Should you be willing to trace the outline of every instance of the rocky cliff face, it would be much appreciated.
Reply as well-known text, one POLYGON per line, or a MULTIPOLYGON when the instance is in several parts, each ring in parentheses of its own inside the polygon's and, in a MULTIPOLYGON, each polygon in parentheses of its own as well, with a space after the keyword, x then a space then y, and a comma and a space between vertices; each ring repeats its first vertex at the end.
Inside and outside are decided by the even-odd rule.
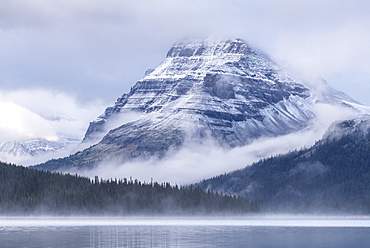
MULTIPOLYGON (((71 156, 66 160, 53 161, 53 168, 58 168, 58 163, 67 166, 93 165, 106 160, 114 160, 125 161, 136 157, 157 156, 162 157, 170 150, 176 150, 187 142, 201 143, 210 139, 216 144, 228 148, 245 145, 257 138, 265 136, 277 136, 301 130, 309 126, 315 117, 313 107, 317 99, 315 95, 308 86, 286 73, 266 55, 252 48, 242 40, 185 42, 175 44, 169 51, 165 59, 156 69, 147 71, 146 76, 135 84, 128 94, 123 95, 96 120, 91 122, 84 139, 84 143, 99 142, 83 151, 71 156), (135 120, 119 122, 123 117, 136 114, 135 120)), ((47 168, 47 162, 42 168, 47 168)))
POLYGON ((218 43, 205 42, 197 43, 183 43, 177 44, 171 48, 162 64, 135 84, 131 91, 118 99, 114 106, 109 108, 95 121, 91 123, 86 135, 85 140, 89 139, 98 132, 104 130, 104 126, 118 115, 131 111, 142 113, 142 119, 136 123, 150 122, 159 124, 166 120, 167 125, 171 123, 183 131, 189 127, 196 133, 203 133, 210 132, 211 136, 227 146, 234 146, 243 145, 262 135, 279 135, 298 130, 308 125, 314 115, 308 105, 311 105, 310 91, 305 85, 294 80, 281 70, 265 55, 251 48, 241 40, 235 40, 218 43), (192 119, 186 125, 180 124, 188 119, 192 119))

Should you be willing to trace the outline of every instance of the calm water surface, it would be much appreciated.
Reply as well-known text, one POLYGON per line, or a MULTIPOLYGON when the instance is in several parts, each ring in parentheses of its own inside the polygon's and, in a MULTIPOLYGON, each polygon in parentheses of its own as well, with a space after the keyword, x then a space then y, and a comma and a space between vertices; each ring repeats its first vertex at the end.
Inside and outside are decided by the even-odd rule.
POLYGON ((0 248, 35 247, 36 248, 51 247, 71 248, 76 247, 82 248, 87 247, 267 247, 312 247, 317 248, 322 247, 329 248, 354 247, 359 248, 370 247, 370 217, 333 217, 329 218, 317 217, 279 217, 266 216, 262 217, 216 218, 116 218, 53 218, 49 217, 41 218, 0 218, 0 248))

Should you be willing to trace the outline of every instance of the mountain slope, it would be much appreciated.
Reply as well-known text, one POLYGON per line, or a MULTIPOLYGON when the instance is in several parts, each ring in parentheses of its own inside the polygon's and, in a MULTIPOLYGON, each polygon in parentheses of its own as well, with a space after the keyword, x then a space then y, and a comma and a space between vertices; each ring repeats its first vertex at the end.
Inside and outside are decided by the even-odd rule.
POLYGON ((261 208, 266 211, 301 212, 315 212, 319 211, 330 212, 370 213, 370 207, 370 116, 363 116, 357 118, 333 124, 323 139, 311 148, 263 160, 243 169, 202 181, 199 185, 205 190, 214 190, 229 194, 241 195, 260 202, 261 208))
POLYGON ((169 51, 164 61, 155 69, 147 72, 145 77, 133 86, 128 94, 124 94, 95 121, 91 122, 84 139, 84 144, 95 144, 90 147, 67 158, 48 162, 35 168, 56 170, 73 166, 93 166, 103 161, 123 162, 134 158, 163 157, 169 151, 178 149, 186 143, 200 144, 207 140, 212 140, 215 144, 227 148, 245 145, 259 137, 273 137, 298 131, 309 127, 315 119, 315 105, 317 101, 340 105, 344 102, 339 96, 322 98, 306 85, 285 72, 265 54, 252 48, 242 40, 219 41, 183 42, 174 45, 169 51))

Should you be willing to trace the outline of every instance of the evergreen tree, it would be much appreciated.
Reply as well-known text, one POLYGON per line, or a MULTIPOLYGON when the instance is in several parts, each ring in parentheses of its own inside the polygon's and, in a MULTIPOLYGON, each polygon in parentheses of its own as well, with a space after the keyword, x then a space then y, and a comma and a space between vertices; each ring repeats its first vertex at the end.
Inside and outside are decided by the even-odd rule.
POLYGON ((232 196, 223 196, 209 192, 204 192, 198 187, 183 187, 173 186, 169 183, 160 184, 157 182, 143 183, 137 180, 117 179, 106 180, 95 178, 94 180, 76 175, 46 172, 0 162, 0 214, 89 214, 108 215, 117 214, 121 215, 136 214, 206 214, 225 213, 238 214, 258 211, 257 204, 244 198, 236 198, 232 196))

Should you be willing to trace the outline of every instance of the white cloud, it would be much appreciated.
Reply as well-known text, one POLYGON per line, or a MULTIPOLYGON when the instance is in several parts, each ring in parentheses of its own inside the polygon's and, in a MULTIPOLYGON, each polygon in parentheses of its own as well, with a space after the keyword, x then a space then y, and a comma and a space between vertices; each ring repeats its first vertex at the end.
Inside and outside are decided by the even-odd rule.
POLYGON ((78 173, 91 177, 98 176, 106 179, 113 178, 127 178, 131 177, 147 182, 153 179, 160 182, 168 182, 180 184, 187 184, 197 182, 203 179, 242 168, 260 159, 279 154, 283 154, 304 147, 310 147, 323 136, 330 125, 336 120, 342 120, 350 117, 355 114, 351 111, 345 108, 324 104, 316 104, 317 119, 314 125, 306 130, 286 135, 273 138, 261 138, 249 145, 228 150, 216 146, 211 142, 205 142, 201 145, 192 143, 186 145, 179 151, 172 154, 170 153, 168 157, 162 160, 152 159, 146 161, 140 160, 119 164, 102 163, 95 169, 83 171, 78 171, 78 173))
POLYGON ((105 109, 106 105, 99 101, 91 102, 79 102, 72 96, 64 93, 40 89, 35 90, 0 91, 0 114, 1 118, 0 127, 0 144, 13 144, 7 142, 12 142, 19 141, 28 143, 35 139, 45 139, 51 141, 59 141, 63 143, 68 139, 73 139, 73 142, 61 150, 35 156, 9 154, 5 151, 0 154, 1 159, 9 162, 27 165, 44 162, 50 159, 67 156, 76 151, 78 143, 76 139, 82 140, 90 122, 96 119, 105 109))
POLYGON ((0 114, 2 119, 0 123, 0 139, 6 141, 11 140, 15 140, 37 138, 44 138, 48 140, 57 140, 57 134, 48 121, 42 118, 38 115, 14 103, 10 102, 0 102, 0 114))
POLYGON ((10 119, 16 122, 12 116, 17 113, 21 116, 17 120, 17 125, 30 126, 33 124, 31 129, 26 132, 33 137, 44 137, 43 132, 47 133, 48 129, 44 127, 46 122, 49 129, 53 130, 54 136, 62 135, 66 137, 71 137, 82 138, 88 126, 89 122, 93 120, 104 111, 106 106, 101 102, 97 101, 96 102, 82 103, 77 102, 73 96, 63 93, 39 89, 37 90, 20 90, 16 91, 0 92, 0 101, 6 101, 12 103, 9 107, 5 107, 0 111, 5 120, 10 119), (10 107, 10 106, 17 106, 23 110, 23 112, 17 111, 10 107), (31 115, 33 119, 38 121, 31 121, 31 115))

